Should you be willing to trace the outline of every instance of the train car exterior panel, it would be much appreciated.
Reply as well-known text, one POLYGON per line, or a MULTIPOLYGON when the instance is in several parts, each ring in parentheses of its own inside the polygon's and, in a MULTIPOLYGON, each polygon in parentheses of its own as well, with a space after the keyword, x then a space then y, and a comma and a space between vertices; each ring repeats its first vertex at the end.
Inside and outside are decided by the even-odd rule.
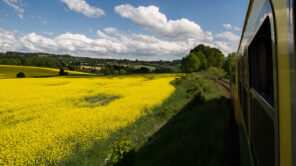
MULTIPOLYGON (((231 72, 231 86, 236 121, 240 127, 240 137, 246 137, 239 140, 246 142, 250 156, 246 152, 242 152, 242 165, 246 165, 246 163, 253 163, 250 165, 278 165, 283 166, 296 165, 296 83, 296 77, 295 68, 296 64, 295 55, 295 19, 294 15, 295 5, 294 0, 250 0, 244 26, 238 51, 238 56, 232 61, 231 72), (245 161, 250 160, 250 162, 245 161)), ((240 149, 246 149, 243 142, 240 149)))

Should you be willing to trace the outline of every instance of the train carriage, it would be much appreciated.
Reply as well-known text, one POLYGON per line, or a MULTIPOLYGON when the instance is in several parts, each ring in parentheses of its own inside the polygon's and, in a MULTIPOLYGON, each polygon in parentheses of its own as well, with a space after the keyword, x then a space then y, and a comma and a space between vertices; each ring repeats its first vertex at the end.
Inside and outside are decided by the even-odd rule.
POLYGON ((240 135, 241 165, 247 165, 270 166, 296 166, 296 101, 295 46, 295 4, 294 0, 250 0, 238 50, 238 54, 233 60, 231 66, 231 81, 232 99, 234 106, 235 118, 240 130, 240 135))

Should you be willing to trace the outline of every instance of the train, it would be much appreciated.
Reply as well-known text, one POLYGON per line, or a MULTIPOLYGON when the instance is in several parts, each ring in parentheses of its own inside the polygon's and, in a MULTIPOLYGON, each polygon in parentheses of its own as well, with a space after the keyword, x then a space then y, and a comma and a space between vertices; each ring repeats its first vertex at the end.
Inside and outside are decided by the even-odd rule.
POLYGON ((296 4, 296 0, 250 0, 238 48, 237 55, 233 59, 230 66, 230 77, 232 101, 234 109, 234 117, 239 129, 240 155, 241 165, 268 166, 296 166, 296 74, 295 70, 296 64, 295 52, 296 16, 295 17, 296 4))

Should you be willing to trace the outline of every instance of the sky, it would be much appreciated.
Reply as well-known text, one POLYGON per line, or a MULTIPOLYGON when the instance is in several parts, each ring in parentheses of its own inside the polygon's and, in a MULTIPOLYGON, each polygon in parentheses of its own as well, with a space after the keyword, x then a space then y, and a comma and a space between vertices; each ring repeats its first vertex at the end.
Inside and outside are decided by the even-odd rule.
POLYGON ((248 4, 248 0, 135 0, 0 0, 0 52, 12 51, 35 52, 41 52, 100 58, 136 59, 145 60, 169 60, 180 59, 188 54, 190 50, 199 44, 202 44, 218 48, 226 55, 232 52, 236 52, 239 42, 248 4))

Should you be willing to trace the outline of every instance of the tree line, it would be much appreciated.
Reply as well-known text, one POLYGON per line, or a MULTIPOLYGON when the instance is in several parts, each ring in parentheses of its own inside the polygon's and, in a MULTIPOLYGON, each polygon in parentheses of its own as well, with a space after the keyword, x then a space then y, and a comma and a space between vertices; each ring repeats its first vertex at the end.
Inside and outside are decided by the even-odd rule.
POLYGON ((0 53, 0 64, 5 65, 35 66, 37 67, 62 68, 70 70, 109 75, 110 74, 119 74, 142 73, 175 73, 180 71, 181 60, 165 61, 160 60, 158 61, 143 61, 139 60, 117 59, 103 59, 99 58, 79 57, 61 54, 35 53, 13 52, 7 52, 5 53, 0 53), (135 67, 137 66, 143 66, 141 67, 135 67), (97 69, 100 68, 100 70, 97 69))
POLYGON ((182 72, 189 73, 196 72, 209 69, 213 67, 221 69, 228 73, 232 58, 236 55, 236 53, 232 53, 225 57, 220 49, 211 47, 200 44, 191 50, 182 60, 166 61, 158 60, 160 61, 144 61, 136 60, 134 61, 126 59, 106 59, 83 57, 76 57, 76 56, 42 53, 34 53, 12 52, 0 53, 0 64, 5 65, 10 65, 33 66, 39 67, 60 68, 76 71, 80 71, 85 72, 109 75, 118 74, 145 73, 175 73, 182 72), (140 66, 142 67, 135 67, 140 66))

